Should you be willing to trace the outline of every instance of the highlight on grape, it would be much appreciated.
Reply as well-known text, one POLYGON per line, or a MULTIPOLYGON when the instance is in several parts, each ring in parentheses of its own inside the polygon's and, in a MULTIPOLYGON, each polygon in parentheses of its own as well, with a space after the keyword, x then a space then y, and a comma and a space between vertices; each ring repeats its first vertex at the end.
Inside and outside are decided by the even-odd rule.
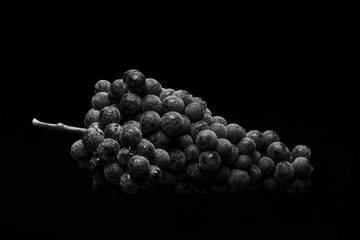
POLYGON ((59 123, 55 124, 42 122, 34 118, 32 122, 34 126, 52 130, 63 131, 78 134, 80 138, 70 146, 70 154, 80 167, 86 169, 93 178, 92 186, 95 192, 107 193, 116 200, 127 194, 132 194, 157 188, 172 188, 181 194, 197 193, 202 194, 212 193, 216 194, 235 193, 258 190, 272 191, 283 190, 292 195, 302 195, 310 186, 310 178, 314 170, 310 162, 311 154, 310 148, 303 144, 296 145, 290 150, 280 138, 278 133, 270 129, 262 132, 256 129, 245 131, 245 128, 237 123, 228 122, 224 117, 213 114, 205 100, 182 89, 164 88, 159 81, 153 78, 147 78, 139 70, 131 69, 123 74, 121 79, 117 79, 111 82, 103 79, 95 83, 93 96, 89 103, 91 107, 84 117, 84 127, 74 127, 59 123))

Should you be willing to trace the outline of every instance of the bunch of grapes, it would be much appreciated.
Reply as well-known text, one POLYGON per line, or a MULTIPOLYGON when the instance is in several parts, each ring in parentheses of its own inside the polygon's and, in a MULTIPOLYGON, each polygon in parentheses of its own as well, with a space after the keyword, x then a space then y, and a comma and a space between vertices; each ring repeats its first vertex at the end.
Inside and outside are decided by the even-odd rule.
POLYGON ((280 139, 279 134, 272 130, 261 131, 257 130, 247 131, 237 123, 228 123, 224 117, 213 115, 204 99, 194 96, 187 91, 164 88, 155 78, 146 78, 139 70, 127 70, 121 78, 114 81, 100 80, 94 86, 95 93, 91 100, 91 109, 85 114, 84 125, 88 128, 82 132, 82 137, 71 146, 71 154, 81 167, 88 169, 93 178, 93 190, 104 191, 116 196, 124 194, 134 194, 140 191, 162 187, 173 187, 180 193, 184 194, 194 192, 199 194, 253 191, 261 188, 271 191, 281 188, 294 195, 302 194, 310 185, 310 176, 314 170, 310 162, 311 150, 305 145, 297 145, 291 151, 280 139))

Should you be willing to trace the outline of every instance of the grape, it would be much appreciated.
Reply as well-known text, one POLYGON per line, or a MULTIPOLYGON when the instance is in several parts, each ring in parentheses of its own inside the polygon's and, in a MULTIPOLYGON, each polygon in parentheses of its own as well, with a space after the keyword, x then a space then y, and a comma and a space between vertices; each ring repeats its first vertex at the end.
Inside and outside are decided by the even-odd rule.
POLYGON ((145 180, 148 186, 152 186, 151 187, 159 183, 163 175, 162 171, 158 166, 154 165, 150 165, 148 173, 145 178, 145 180))
POLYGON ((104 139, 104 134, 102 130, 98 128, 93 127, 89 127, 83 134, 82 137, 82 141, 85 149, 89 151, 94 152, 96 151, 98 146, 104 139))
POLYGON ((301 178, 308 177, 310 176, 311 170, 311 166, 312 168, 310 161, 305 157, 296 157, 292 163, 293 169, 294 167, 295 174, 296 176, 301 178))
POLYGON ((128 90, 133 93, 139 94, 145 91, 146 87, 146 79, 145 77, 140 71, 136 70, 129 70, 124 73, 122 78, 128 90))
POLYGON ((185 115, 189 117, 190 121, 197 121, 202 119, 204 115, 205 111, 205 108, 200 103, 196 102, 191 102, 193 103, 188 104, 185 109, 184 112, 185 115))
POLYGON ((285 185, 285 189, 289 194, 294 195, 300 195, 304 193, 308 186, 308 181, 307 183, 306 179, 301 178, 297 178, 295 177, 291 182, 285 185))
POLYGON ((182 131, 183 126, 184 122, 184 119, 180 113, 173 111, 171 111, 166 113, 162 116, 161 123, 161 127, 164 133, 165 133, 170 136, 174 136, 179 135, 182 131))
POLYGON ((110 105, 111 104, 111 100, 109 94, 106 92, 98 92, 92 97, 91 102, 92 107, 97 110, 100 110, 105 107, 110 105))
POLYGON ((258 165, 259 161, 260 160, 262 156, 260 152, 257 150, 255 150, 252 155, 252 160, 253 164, 258 165))
POLYGON ((149 160, 152 160, 154 157, 155 152, 155 148, 154 146, 148 139, 142 138, 140 142, 135 149, 135 154, 143 156, 149 160))
POLYGON ((76 140, 78 141, 74 142, 72 146, 71 145, 70 153, 74 160, 81 161, 86 160, 84 161, 89 161, 92 155, 92 153, 85 149, 84 145, 82 140, 76 140))
POLYGON ((214 122, 214 121, 210 113, 206 112, 205 112, 203 117, 202 120, 204 121, 209 125, 213 124, 214 122))
POLYGON ((169 169, 174 171, 178 171, 182 169, 185 165, 186 164, 186 160, 184 152, 179 149, 175 148, 173 148, 169 150, 168 153, 170 157, 170 163, 168 166, 169 169))
POLYGON ((148 172, 150 164, 149 160, 146 157, 138 155, 135 155, 131 157, 128 163, 128 170, 131 176, 134 177, 142 177, 148 172))
POLYGON ((217 141, 217 145, 215 149, 215 151, 219 154, 222 159, 226 159, 229 158, 232 150, 232 145, 230 141, 228 139, 224 138, 218 138, 217 141))
POLYGON ((102 126, 102 128, 105 128, 108 124, 113 123, 119 123, 121 119, 120 111, 115 107, 113 106, 105 106, 107 107, 102 108, 99 114, 99 118, 100 126, 102 126))
POLYGON ((206 109, 207 109, 207 105, 206 101, 205 101, 200 97, 193 97, 192 99, 192 103, 198 103, 202 106, 203 106, 204 110, 204 114, 206 109))
POLYGON ((88 168, 90 172, 90 173, 103 172, 103 171, 105 164, 104 160, 100 159, 97 154, 94 154, 92 158, 91 158, 89 162, 88 168))
POLYGON ((162 102, 159 97, 155 95, 149 94, 142 98, 141 103, 141 109, 143 112, 150 111, 154 111, 158 113, 158 114, 162 114, 162 102))
POLYGON ((179 97, 174 95, 171 95, 167 97, 162 101, 162 113, 166 113, 172 111, 173 111, 177 112, 181 114, 184 112, 184 104, 183 100, 179 97))
POLYGON ((257 165, 253 164, 250 167, 249 171, 248 172, 251 180, 250 184, 255 184, 259 182, 262 176, 262 173, 260 169, 257 165))
POLYGON ((226 126, 223 125, 223 124, 216 122, 212 123, 209 127, 209 129, 213 131, 217 136, 219 138, 227 138, 228 135, 226 126))
POLYGON ((205 121, 201 120, 200 121, 192 122, 190 128, 190 134, 195 141, 196 139, 196 137, 200 131, 204 130, 209 129, 209 127, 207 123, 205 121))
POLYGON ((200 131, 196 137, 195 142, 199 149, 202 150, 206 150, 215 149, 218 143, 216 134, 212 131, 207 129, 205 130, 200 131))
POLYGON ((139 128, 133 125, 126 125, 128 126, 123 126, 120 133, 120 142, 122 146, 126 147, 135 148, 140 142, 142 138, 142 133, 139 128))
POLYGON ((311 152, 310 148, 305 145, 298 145, 296 146, 295 146, 291 152, 292 159, 296 159, 298 157, 304 157, 308 159, 309 161, 311 157, 311 152))
POLYGON ((97 128, 101 129, 100 126, 101 128, 100 123, 101 122, 94 122, 90 124, 88 128, 97 128))
POLYGON ((174 95, 181 98, 183 100, 184 106, 185 107, 192 102, 192 96, 188 91, 184 90, 178 90, 173 93, 173 95, 174 95))
POLYGON ((175 92, 175 90, 171 88, 167 88, 163 89, 159 96, 160 100, 162 101, 167 97, 171 95, 175 92))
POLYGON ((248 171, 250 168, 252 164, 252 160, 250 156, 246 155, 240 155, 238 159, 235 164, 236 166, 236 168, 248 171))
POLYGON ((167 169, 163 169, 162 172, 162 177, 159 182, 163 185, 168 186, 172 185, 175 181, 175 176, 167 169))
POLYGON ((193 162, 198 161, 200 155, 200 151, 196 144, 192 144, 188 146, 187 146, 184 151, 185 157, 187 162, 193 162))
POLYGON ((124 113, 130 115, 138 113, 138 112, 141 108, 141 100, 140 96, 134 93, 130 93, 128 92, 123 95, 120 100, 120 106, 121 108, 124 113))
POLYGON ((183 134, 179 136, 176 138, 176 142, 177 148, 178 146, 181 150, 185 150, 187 146, 188 146, 194 143, 192 137, 188 134, 183 134))
POLYGON ((109 81, 105 80, 100 80, 97 82, 96 83, 94 87, 94 91, 95 93, 102 92, 108 92, 111 84, 110 83, 109 81))
POLYGON ((231 142, 235 144, 236 144, 245 137, 246 137, 246 132, 244 128, 239 125, 235 123, 231 123, 227 125, 225 125, 227 129, 227 139, 231 142))
POLYGON ((139 121, 133 120, 129 120, 127 121, 123 124, 122 128, 124 128, 131 125, 132 126, 133 126, 139 129, 141 128, 140 123, 139 121))
POLYGON ((116 140, 110 138, 106 138, 98 145, 97 150, 97 152, 100 158, 108 162, 114 160, 115 160, 116 157, 120 149, 120 145, 119 144, 116 140))
POLYGON ((120 166, 125 167, 129 166, 128 165, 129 159, 134 155, 132 151, 127 147, 124 147, 120 149, 116 157, 117 160, 120 165, 120 166))
POLYGON ((93 108, 89 110, 85 116, 84 121, 84 125, 87 127, 89 127, 92 123, 97 122, 99 122, 99 115, 100 111, 93 108))
POLYGON ((239 157, 240 153, 238 147, 234 144, 232 144, 231 149, 231 151, 228 157, 223 159, 226 164, 231 165, 235 164, 239 157))
POLYGON ((256 149, 258 150, 261 149, 264 143, 264 138, 262 133, 258 130, 250 130, 250 131, 246 133, 246 137, 248 137, 252 139, 252 141, 253 139, 256 145, 256 149))
POLYGON ((139 183, 136 182, 132 177, 129 172, 125 172, 121 177, 120 180, 120 184, 119 184, 122 190, 126 193, 130 194, 134 194, 140 191, 140 187, 139 183))
POLYGON ((170 163, 170 157, 167 151, 163 149, 159 148, 156 148, 154 151, 154 158, 152 160, 152 164, 153 164, 161 168, 167 167, 170 163))
POLYGON ((181 133, 184 133, 185 134, 189 132, 191 127, 191 122, 189 118, 185 115, 182 115, 184 120, 184 121, 181 133))
POLYGON ((272 172, 275 166, 275 165, 274 161, 270 158, 266 156, 263 156, 259 161, 258 165, 261 171, 262 171, 262 175, 265 176, 272 172))
POLYGON ((208 150, 208 151, 201 152, 199 156, 199 164, 201 168, 202 169, 206 172, 214 172, 219 168, 221 164, 221 160, 220 155, 216 152, 212 150, 208 150))
POLYGON ((276 142, 280 142, 280 138, 278 134, 278 133, 274 132, 276 131, 270 130, 266 130, 268 131, 263 132, 263 138, 264 142, 263 147, 266 151, 268 147, 271 143, 276 142))
POLYGON ((161 130, 159 130, 153 133, 149 136, 148 135, 148 140, 153 144, 155 148, 167 149, 171 144, 171 138, 167 135, 161 130))
POLYGON ((201 178, 205 173, 201 168, 198 162, 188 162, 190 163, 186 164, 186 172, 188 176, 192 178, 197 179, 201 178))
POLYGON ((163 89, 160 83, 160 82, 153 78, 147 78, 146 80, 145 89, 145 93, 148 94, 152 94, 158 96, 159 96, 163 89))
POLYGON ((226 126, 228 125, 226 119, 224 117, 218 116, 213 116, 212 118, 214 122, 222 124, 225 126, 226 126))
POLYGON ((256 148, 256 144, 255 143, 251 138, 245 137, 238 142, 237 146, 240 154, 244 154, 247 155, 252 156, 256 148))
POLYGON ((116 123, 111 123, 107 125, 104 130, 104 138, 111 138, 119 142, 120 136, 121 129, 122 129, 120 124, 116 123))
POLYGON ((157 112, 153 111, 146 111, 141 115, 140 122, 140 127, 144 134, 146 134, 157 131, 159 129, 161 121, 161 117, 160 116, 157 112))
POLYGON ((109 94, 112 99, 116 100, 120 100, 123 95, 127 92, 127 88, 124 82, 123 83, 123 79, 115 79, 111 84, 109 90, 109 94))
POLYGON ((289 150, 284 143, 280 142, 274 142, 270 144, 267 150, 267 152, 268 156, 274 160, 274 162, 285 161, 290 161, 290 152, 289 150))
POLYGON ((293 178, 295 174, 292 164, 287 161, 281 161, 277 163, 275 167, 275 171, 274 176, 277 181, 282 184, 284 184, 290 182, 293 178))
POLYGON ((120 184, 120 179, 124 172, 120 165, 115 161, 109 163, 104 166, 104 173, 107 180, 108 181, 111 183, 118 184, 120 184))
POLYGON ((214 174, 214 176, 215 180, 219 181, 223 181, 227 179, 230 175, 230 170, 229 166, 225 165, 222 165, 214 174))
POLYGON ((250 178, 249 174, 245 171, 240 169, 232 169, 227 180, 229 186, 231 190, 240 191, 242 191, 246 189, 250 184, 251 179, 250 178))

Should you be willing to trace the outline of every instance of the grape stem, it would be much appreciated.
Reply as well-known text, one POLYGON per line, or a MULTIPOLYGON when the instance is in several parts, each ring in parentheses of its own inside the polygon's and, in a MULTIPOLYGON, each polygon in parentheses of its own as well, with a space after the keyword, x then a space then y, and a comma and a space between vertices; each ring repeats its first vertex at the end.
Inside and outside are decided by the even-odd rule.
POLYGON ((41 128, 63 132, 67 132, 79 134, 83 134, 86 130, 86 128, 82 128, 70 126, 60 123, 55 124, 42 122, 38 120, 35 118, 33 118, 32 123, 32 125, 37 127, 41 128))

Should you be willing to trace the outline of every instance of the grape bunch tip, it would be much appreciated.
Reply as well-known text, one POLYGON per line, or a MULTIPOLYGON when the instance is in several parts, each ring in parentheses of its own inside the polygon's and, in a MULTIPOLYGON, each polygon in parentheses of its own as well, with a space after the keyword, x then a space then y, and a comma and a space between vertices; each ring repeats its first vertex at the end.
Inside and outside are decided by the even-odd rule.
POLYGON ((164 187, 173 188, 181 194, 195 193, 200 194, 217 193, 215 194, 236 193, 259 190, 273 191, 281 189, 292 195, 302 195, 311 185, 310 178, 314 170, 310 161, 311 151, 309 147, 303 144, 296 145, 290 150, 280 138, 279 134, 273 130, 260 131, 256 130, 245 131, 245 128, 237 123, 228 123, 225 117, 214 115, 204 99, 187 91, 163 87, 159 81, 153 78, 147 78, 139 70, 131 69, 123 74, 121 78, 110 81, 102 79, 94 84, 94 94, 90 102, 91 107, 84 117, 84 127, 74 127, 59 123, 46 123, 33 118, 32 125, 46 129, 74 133, 82 136, 70 146, 70 154, 80 167, 86 169, 93 177, 92 186, 95 192, 107 192, 114 200, 143 191, 164 187))

